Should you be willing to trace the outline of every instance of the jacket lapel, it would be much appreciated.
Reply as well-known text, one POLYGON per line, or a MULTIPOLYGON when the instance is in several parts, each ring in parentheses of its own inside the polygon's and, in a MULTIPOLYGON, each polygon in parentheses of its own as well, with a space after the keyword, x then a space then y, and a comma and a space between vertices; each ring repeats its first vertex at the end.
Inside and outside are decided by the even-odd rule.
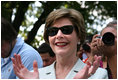
POLYGON ((78 60, 74 66, 68 74, 65 79, 73 79, 74 76, 87 64, 83 63, 79 58, 78 60))

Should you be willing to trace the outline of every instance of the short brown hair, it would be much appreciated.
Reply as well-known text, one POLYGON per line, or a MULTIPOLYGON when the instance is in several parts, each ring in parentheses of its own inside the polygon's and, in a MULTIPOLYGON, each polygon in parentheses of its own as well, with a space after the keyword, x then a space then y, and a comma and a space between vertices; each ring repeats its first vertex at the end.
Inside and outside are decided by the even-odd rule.
POLYGON ((79 11, 72 9, 58 9, 56 10, 51 12, 48 16, 46 20, 46 22, 44 32, 44 40, 48 43, 49 43, 48 36, 46 30, 46 29, 52 25, 57 19, 63 18, 67 18, 71 21, 73 25, 77 27, 76 33, 77 33, 78 38, 80 38, 80 43, 82 44, 84 42, 86 34, 84 21, 83 17, 79 11))
POLYGON ((11 42, 17 38, 17 34, 11 23, 7 21, 7 20, 2 17, 1 18, 1 39, 2 41, 6 41, 11 42))

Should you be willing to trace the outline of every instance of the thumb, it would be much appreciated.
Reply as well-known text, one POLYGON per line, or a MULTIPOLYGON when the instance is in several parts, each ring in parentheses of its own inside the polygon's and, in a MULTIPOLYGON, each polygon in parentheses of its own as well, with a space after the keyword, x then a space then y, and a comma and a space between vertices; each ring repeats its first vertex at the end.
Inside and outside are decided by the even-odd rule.
POLYGON ((36 61, 36 59, 33 63, 33 66, 34 72, 38 72, 38 65, 36 61))

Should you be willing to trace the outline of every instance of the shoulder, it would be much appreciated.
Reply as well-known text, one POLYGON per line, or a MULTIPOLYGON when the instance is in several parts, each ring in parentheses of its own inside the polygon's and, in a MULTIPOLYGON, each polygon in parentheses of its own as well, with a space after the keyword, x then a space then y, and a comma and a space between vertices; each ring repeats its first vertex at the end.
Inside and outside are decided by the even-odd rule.
MULTIPOLYGON (((28 44, 24 42, 22 45, 16 45, 19 46, 20 50, 19 48, 18 54, 19 54, 23 57, 24 56, 25 57, 36 58, 36 57, 40 58, 40 56, 37 50, 36 50, 31 46, 28 44)), ((17 46, 17 48, 18 48, 18 47, 17 46)))
POLYGON ((39 73, 44 74, 46 74, 47 72, 47 74, 51 72, 53 67, 51 64, 50 66, 48 66, 38 69, 39 71, 39 73))
POLYGON ((107 70, 102 68, 98 68, 95 73, 96 74, 94 74, 89 78, 98 79, 108 79, 108 75, 107 70))
MULTIPOLYGON (((18 36, 17 41, 15 45, 14 49, 17 49, 17 52, 20 54, 24 53, 25 55, 33 55, 31 56, 38 54, 39 54, 33 47, 23 41, 21 37, 19 37, 18 36), (27 53, 28 53, 29 54, 27 54, 27 53)), ((15 52, 16 52, 16 51, 15 50, 15 52)))
POLYGON ((107 73, 107 70, 99 67, 99 68, 95 71, 100 73, 101 72, 107 73))
POLYGON ((54 68, 52 63, 50 66, 47 66, 39 69, 39 73, 42 74, 47 74, 51 73, 54 69, 52 68, 54 68))
POLYGON ((20 54, 22 59, 26 59, 35 60, 33 59, 37 60, 41 59, 41 57, 37 51, 35 49, 31 48, 25 48, 21 50, 20 50, 18 54, 20 54))
POLYGON ((37 61, 38 66, 40 69, 43 65, 43 62, 41 58, 41 57, 37 51, 33 50, 24 50, 26 51, 22 51, 19 53, 21 56, 22 61, 24 65, 32 69, 33 69, 33 64, 34 60, 37 61))
POLYGON ((40 55, 34 48, 29 45, 25 43, 24 43, 22 48, 19 50, 18 54, 20 54, 23 64, 28 67, 33 68, 33 64, 34 60, 36 60, 38 64, 39 69, 41 66, 42 68, 43 63, 40 55))
POLYGON ((40 79, 55 79, 55 71, 54 66, 55 62, 49 66, 45 67, 39 69, 39 75, 40 79))

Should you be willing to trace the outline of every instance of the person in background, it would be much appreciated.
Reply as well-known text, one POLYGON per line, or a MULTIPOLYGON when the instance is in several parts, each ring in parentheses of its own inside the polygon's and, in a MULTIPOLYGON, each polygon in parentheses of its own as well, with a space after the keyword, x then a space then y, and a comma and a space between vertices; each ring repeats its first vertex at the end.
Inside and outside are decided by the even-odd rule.
POLYGON ((82 61, 83 60, 87 59, 90 54, 91 48, 90 50, 90 46, 89 46, 92 40, 93 35, 88 35, 90 36, 86 36, 85 42, 82 44, 78 43, 77 48, 78 46, 77 52, 78 50, 77 56, 80 57, 82 61), (78 55, 79 55, 80 56, 78 56, 78 55))
POLYGON ((83 50, 82 45, 81 46, 78 42, 77 47, 77 55, 82 61, 83 57, 83 52, 84 54, 83 50))
POLYGON ((78 48, 77 55, 85 64, 86 62, 87 61, 90 54, 90 50, 89 46, 85 43, 84 44, 80 45, 82 46, 78 45, 79 47, 78 48), (88 48, 89 48, 89 49, 88 50, 88 48))
POLYGON ((100 63, 100 67, 106 69, 108 67, 107 63, 108 65, 107 60, 107 58, 103 53, 102 56, 100 63))
MULTIPOLYGON (((91 50, 91 49, 88 42, 86 42, 82 45, 83 51, 86 55, 87 57, 88 58, 84 58, 83 61, 85 64, 87 61, 90 57, 91 55, 92 57, 91 50)), ((90 60, 89 60, 90 62, 92 61, 90 60)))
POLYGON ((11 57, 18 57, 15 55, 20 55, 22 59, 21 59, 24 66, 29 70, 33 70, 33 65, 32 65, 34 60, 36 60, 38 63, 38 68, 41 68, 43 64, 42 60, 38 52, 29 45, 24 42, 20 37, 17 37, 17 34, 11 23, 6 20, 7 19, 1 18, 1 78, 4 79, 15 79, 17 78, 15 74, 13 69, 13 65, 12 62, 11 57))
POLYGON ((84 52, 83 57, 83 59, 82 59, 85 64, 87 61, 88 61, 92 63, 93 61, 91 60, 95 58, 94 57, 91 52, 90 44, 92 40, 93 35, 88 35, 90 36, 87 36, 85 41, 83 45, 82 43, 83 54, 84 52))
MULTIPOLYGON (((83 59, 83 62, 86 63, 87 61, 91 62, 92 65, 94 61, 94 55, 96 55, 91 52, 91 48, 90 44, 92 43, 88 42, 90 43, 87 42, 82 45, 83 50, 83 54, 84 52, 87 56, 87 58, 83 59)), ((106 67, 107 64, 107 60, 106 62, 107 58, 107 57, 103 55, 105 54, 102 54, 101 57, 100 66, 98 66, 105 69, 107 66, 106 67)))
POLYGON ((12 59, 14 67, 15 74, 20 78, 23 79, 32 78, 39 79, 37 78, 44 79, 82 79, 104 79, 108 78, 107 72, 105 69, 99 68, 99 63, 101 59, 101 56, 94 56, 95 62, 94 60, 93 66, 88 62, 87 64, 83 63, 79 57, 77 55, 77 45, 79 41, 81 45, 82 44, 83 44, 86 34, 85 28, 84 21, 83 17, 79 11, 72 9, 58 9, 53 11, 48 15, 48 16, 46 20, 44 32, 44 38, 46 42, 47 43, 48 43, 54 52, 56 56, 56 61, 52 64, 49 66, 42 68, 38 69, 37 64, 38 63, 34 62, 34 70, 31 72, 25 68, 20 59, 21 59, 20 56, 17 55, 17 57, 12 59), (16 63, 17 60, 20 63, 16 63))
MULTIPOLYGON (((91 46, 92 50, 92 53, 99 55, 100 55, 104 54, 102 55, 106 56, 107 62, 108 64, 106 69, 107 69, 110 80, 111 78, 116 79, 117 79, 117 21, 113 21, 111 22, 102 30, 100 35, 96 34, 97 35, 94 35, 91 46), (107 33, 112 33, 114 36, 113 44, 111 45, 107 45, 104 43, 102 38, 97 38, 100 36, 102 36, 107 33)), ((107 38, 106 38, 107 40, 109 39, 107 38)))
POLYGON ((51 64, 56 60, 55 55, 55 53, 54 53, 49 45, 50 44, 44 43, 43 43, 39 46, 38 51, 39 53, 42 58, 43 62, 43 67, 49 66, 51 64))

